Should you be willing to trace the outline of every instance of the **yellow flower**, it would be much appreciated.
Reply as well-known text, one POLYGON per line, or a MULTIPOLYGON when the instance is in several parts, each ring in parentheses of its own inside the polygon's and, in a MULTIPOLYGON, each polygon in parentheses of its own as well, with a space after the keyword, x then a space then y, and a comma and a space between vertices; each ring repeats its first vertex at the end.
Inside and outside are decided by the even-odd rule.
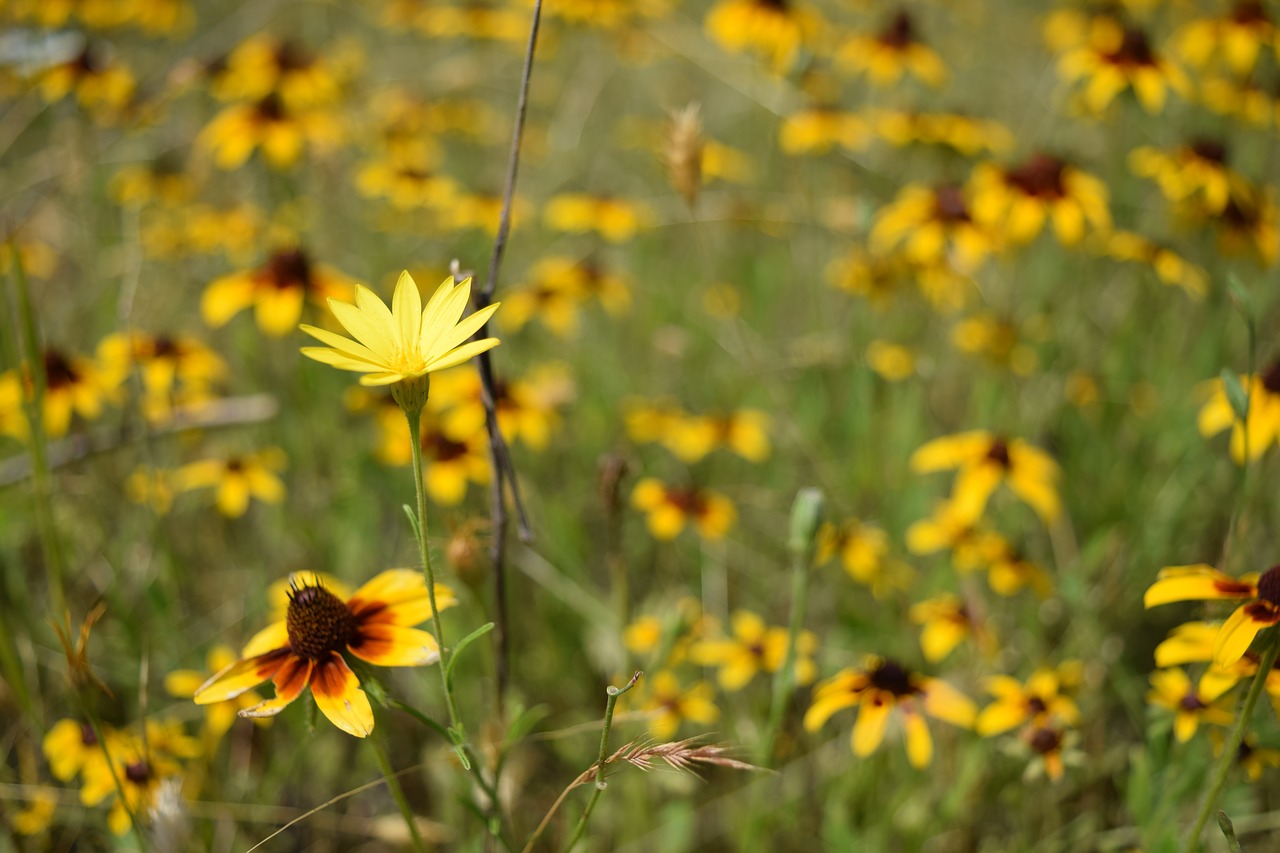
MULTIPOLYGON (((733 638, 708 639, 694 644, 690 650, 690 658, 694 664, 718 667, 718 683, 724 691, 735 691, 743 688, 760 672, 777 673, 785 661, 789 629, 784 626, 769 627, 758 615, 741 609, 733 614, 732 621, 733 638)), ((795 684, 808 685, 816 676, 816 667, 812 659, 817 647, 817 637, 808 631, 803 631, 796 637, 795 684)))
POLYGON ((1254 68, 1261 50, 1265 45, 1274 48, 1278 30, 1268 17, 1263 3, 1258 0, 1237 0, 1228 14, 1220 18, 1199 18, 1182 25, 1172 38, 1175 49, 1188 63, 1202 69, 1216 56, 1220 56, 1237 76, 1247 77, 1254 68))
POLYGON ((649 655, 657 650, 663 635, 663 622, 655 616, 642 616, 631 622, 624 631, 623 640, 625 646, 631 653, 642 656, 649 655))
POLYGON ((399 277, 390 308, 368 288, 357 285, 355 305, 334 299, 329 300, 330 310, 355 340, 308 325, 301 325, 302 330, 329 346, 302 348, 301 352, 308 357, 340 369, 361 373, 360 384, 368 386, 393 385, 422 378, 431 373, 458 365, 498 345, 497 337, 467 342, 489 319, 499 306, 495 303, 462 319, 470 295, 471 278, 455 283, 452 277, 445 279, 424 308, 418 288, 411 275, 405 270, 399 277))
MULTIPOLYGON (((447 215, 436 221, 439 227, 458 231, 475 229, 485 231, 492 236, 496 234, 500 221, 500 217, 503 204, 503 197, 497 194, 467 193, 455 198, 447 215)), ((529 209, 529 205, 525 199, 518 196, 512 199, 510 215, 511 226, 514 230, 523 220, 529 209)))
POLYGON ((165 515, 171 510, 174 495, 173 472, 162 469, 155 469, 145 465, 139 465, 125 480, 125 494, 131 502, 148 506, 159 515, 165 515))
POLYGON ((999 595, 1009 597, 1015 595, 1025 587, 1029 587, 1041 598, 1046 598, 1052 591, 1052 584, 1047 574, 1042 568, 1026 559, 1005 543, 1003 548, 992 558, 988 568, 988 583, 991 589, 999 595))
POLYGON ((1020 376, 1030 376, 1038 366, 1037 351, 1019 339, 1023 337, 1040 338, 1046 332, 1044 318, 1033 318, 1022 331, 1010 321, 991 313, 981 313, 964 319, 954 326, 951 333, 951 342, 958 349, 966 353, 980 356, 993 365, 1005 368, 1020 376))
POLYGON ((937 87, 947 80, 947 70, 940 57, 919 39, 915 23, 906 11, 898 11, 883 32, 875 36, 856 34, 845 39, 834 55, 838 67, 856 74, 865 74, 876 86, 890 86, 898 82, 905 73, 909 73, 930 86, 937 87))
MULTIPOLYGON (((549 15, 574 24, 593 27, 605 30, 618 30, 630 25, 636 25, 644 18, 660 18, 669 15, 672 5, 670 0, 564 0, 547 7, 549 15)), ((527 21, 522 18, 523 26, 527 36, 527 21)))
POLYGON ((860 668, 849 667, 817 685, 813 695, 813 701, 804 718, 804 727, 809 731, 816 731, 835 713, 846 708, 860 706, 857 720, 853 728, 851 744, 855 756, 864 757, 874 752, 882 742, 892 711, 899 710, 904 728, 908 758, 913 767, 922 768, 932 762, 933 742, 924 714, 969 729, 974 723, 976 708, 972 701, 945 682, 913 673, 891 660, 870 656, 860 668))
MULTIPOLYGON (((509 443, 519 441, 538 452, 547 448, 552 433, 560 424, 559 409, 575 398, 576 388, 568 366, 562 363, 547 363, 531 368, 524 377, 495 383, 494 405, 499 428, 509 443)), ((461 367, 440 374, 433 380, 429 408, 439 414, 441 431, 454 440, 465 440, 485 430, 486 412, 482 395, 483 387, 477 371, 461 367)))
POLYGON ((874 133, 886 142, 899 148, 913 144, 936 145, 948 147, 967 156, 974 156, 984 151, 994 153, 1003 152, 1013 147, 1014 137, 1009 129, 998 121, 951 113, 934 113, 885 109, 874 109, 867 114, 874 133))
POLYGON ((371 198, 386 198, 397 211, 424 209, 445 210, 453 204, 458 194, 457 184, 452 179, 435 171, 434 157, 419 155, 411 156, 389 152, 382 157, 366 163, 357 174, 356 185, 361 195, 371 198))
POLYGON ((908 347, 883 340, 873 340, 868 345, 866 352, 867 363, 876 373, 888 382, 902 382, 916 373, 916 358, 914 352, 908 347))
POLYGON ((826 268, 827 277, 832 286, 850 293, 867 298, 875 309, 883 309, 889 301, 907 287, 917 287, 935 309, 941 312, 952 312, 961 308, 974 288, 972 280, 951 266, 946 257, 934 257, 923 262, 914 260, 902 251, 869 251, 861 247, 855 247, 843 257, 835 259, 826 268))
POLYGON ((737 515, 735 507, 727 497, 710 490, 693 487, 684 488, 669 486, 649 476, 639 481, 632 492, 631 502, 634 507, 647 513, 647 527, 653 536, 661 540, 673 540, 691 521, 701 537, 712 540, 721 539, 733 525, 737 515))
POLYGON ((1233 77, 1216 77, 1210 76, 1200 79, 1201 103, 1219 115, 1232 116, 1257 127, 1268 127, 1280 121, 1280 102, 1275 93, 1253 79, 1240 80, 1233 77))
POLYGON ((912 605, 908 613, 911 621, 922 626, 920 637, 920 646, 927 662, 936 663, 944 659, 970 635, 984 647, 990 647, 990 638, 986 631, 976 620, 968 605, 955 595, 943 594, 912 605))
POLYGON ((1098 16, 1091 22, 1087 44, 1070 50, 1061 57, 1058 64, 1059 75, 1068 82, 1085 81, 1082 95, 1085 106, 1094 114, 1101 114, 1122 91, 1131 89, 1145 110, 1152 114, 1161 113, 1170 89, 1185 97, 1190 94, 1190 84, 1182 71, 1159 55, 1151 45, 1145 32, 1132 25, 1125 25, 1108 16, 1098 16))
POLYGON ((1028 766, 1029 776, 1037 775, 1042 772, 1055 782, 1059 781, 1064 774, 1064 749, 1071 734, 1060 728, 1049 726, 1034 726, 1026 730, 1021 737, 1034 756, 1033 763, 1028 766))
MULTIPOLYGON (((165 676, 164 684, 167 692, 174 697, 190 699, 210 677, 219 673, 236 662, 237 656, 229 646, 216 645, 209 652, 207 658, 207 668, 204 672, 183 669, 175 670, 165 676)), ((249 691, 229 700, 206 705, 204 728, 210 742, 216 742, 230 729, 236 718, 238 711, 254 707, 264 701, 257 692, 249 691)), ((254 720, 261 725, 269 725, 271 720, 264 718, 254 720)))
MULTIPOLYGON (((485 485, 490 482, 491 473, 487 431, 482 427, 465 436, 450 437, 440 428, 438 418, 424 415, 420 424, 422 458, 424 467, 426 490, 430 498, 438 504, 448 506, 460 504, 464 500, 469 484, 485 485)), ((379 460, 388 465, 403 466, 411 463, 412 449, 408 426, 402 410, 397 406, 385 408, 377 420, 381 437, 377 451, 379 460)))
POLYGON ((996 699, 977 716, 976 729, 981 736, 992 736, 1006 732, 1025 723, 1040 728, 1055 725, 1075 726, 1079 724, 1079 709, 1067 691, 1078 682, 1080 662, 1068 662, 1057 668, 1042 667, 1036 670, 1024 684, 1011 676, 997 675, 986 678, 985 689, 996 699))
MULTIPOLYGON (((1202 684, 1210 685, 1210 689, 1220 694, 1241 681, 1251 679, 1256 676, 1261 661, 1255 652, 1247 651, 1233 663, 1223 666, 1214 661, 1216 641, 1222 627, 1222 622, 1193 622, 1181 625, 1172 630, 1167 638, 1157 646, 1154 657, 1157 667, 1163 668, 1193 663, 1208 663, 1209 667, 1202 677, 1202 684)), ((1274 669, 1266 677, 1264 687, 1275 709, 1280 715, 1280 670, 1274 669)))
MULTIPOLYGON (((55 723, 43 737, 42 749, 54 778, 63 782, 68 782, 79 774, 91 757, 101 751, 100 745, 92 726, 72 719, 64 718, 55 723)), ((104 736, 110 736, 110 730, 104 728, 104 736)))
POLYGON ((869 585, 882 573, 888 552, 888 536, 881 528, 852 519, 847 519, 838 525, 825 521, 818 530, 815 563, 823 566, 838 554, 846 571, 856 582, 869 585))
POLYGON ((26 806, 12 815, 11 824, 14 830, 21 835, 31 836, 40 834, 50 826, 55 815, 58 800, 55 794, 46 790, 34 793, 26 806))
POLYGON ((194 701, 203 705, 233 700, 269 678, 275 686, 275 697, 239 713, 245 717, 270 717, 279 713, 309 686, 320 711, 339 729, 360 738, 370 734, 375 723, 370 702, 343 656, 344 651, 377 666, 422 666, 439 661, 438 643, 430 633, 414 628, 432 615, 427 588, 421 572, 408 569, 390 569, 375 576, 345 600, 312 578, 294 577, 286 616, 256 634, 242 652, 242 659, 219 672, 196 691, 194 701))
POLYGON ((710 37, 724 49, 733 53, 751 52, 766 61, 775 72, 784 72, 794 63, 802 48, 811 46, 826 26, 822 16, 809 6, 789 0, 719 0, 707 13, 705 27, 710 37))
POLYGON ((958 468, 951 501, 951 509, 961 521, 975 521, 982 515, 991 494, 1004 482, 1048 524, 1058 516, 1061 508, 1057 488, 1059 468, 1049 455, 1019 439, 1006 440, 986 431, 977 430, 936 439, 915 450, 910 461, 912 471, 923 473, 958 468))
POLYGON ((1046 222, 1051 222, 1057 239, 1064 246, 1074 246, 1082 240, 1088 231, 1106 232, 1111 225, 1106 184, 1096 177, 1074 167, 1061 159, 1039 152, 1019 168, 1005 169, 993 164, 982 164, 975 168, 969 184, 975 219, 990 228, 999 229, 1011 243, 1028 244, 1041 233, 1046 222))
POLYGON ((546 204, 544 215, 547 226, 555 230, 573 233, 597 232, 609 242, 618 243, 628 241, 641 229, 650 223, 652 215, 644 205, 622 199, 584 194, 561 194, 550 199, 546 204))
POLYGON ((1238 376, 1241 386, 1248 394, 1248 419, 1242 423, 1231 405, 1221 378, 1211 380, 1205 384, 1212 392, 1199 412, 1198 427, 1201 434, 1206 437, 1212 436, 1228 428, 1232 430, 1229 449, 1233 460, 1243 464, 1246 460, 1246 446, 1249 461, 1257 459, 1275 443, 1280 442, 1280 360, 1260 374, 1238 376))
POLYGON ((660 440, 676 457, 687 464, 694 464, 719 447, 724 447, 750 462, 760 462, 767 458, 770 452, 768 433, 770 418, 765 412, 752 409, 741 409, 726 413, 710 413, 699 415, 684 413, 669 424, 660 440))
MULTIPOLYGON (((1280 767, 1280 750, 1268 747, 1257 746, 1256 737, 1248 734, 1241 742, 1237 749, 1237 763, 1244 768, 1247 778, 1251 781, 1258 781, 1267 767, 1280 767)), ((1222 750, 1222 741, 1215 739, 1215 755, 1220 755, 1222 750)))
POLYGON ((252 497, 267 503, 278 503, 284 499, 285 486, 275 473, 285 467, 285 454, 278 448, 269 448, 258 453, 206 459, 184 465, 173 474, 173 485, 179 492, 207 488, 216 488, 215 503, 220 513, 229 518, 244 516, 252 497))
POLYGON ((986 567, 999 558, 1008 550, 1008 545, 998 533, 975 526, 974 521, 959 514, 951 502, 942 502, 936 509, 933 516, 913 523, 908 529, 906 535, 906 544, 911 553, 920 555, 931 554, 943 549, 951 550, 954 567, 958 572, 967 573, 986 567))
POLYGON ((73 94, 80 105, 97 117, 109 120, 114 118, 128 106, 134 95, 136 81, 129 69, 117 61, 107 58, 97 46, 87 43, 81 52, 68 60, 45 69, 39 76, 41 93, 47 102, 53 103, 73 94))
POLYGON ((528 37, 528 23, 523 12, 514 8, 494 8, 473 5, 457 6, 436 6, 421 11, 414 21, 414 25, 423 35, 433 38, 467 38, 519 43, 528 37))
POLYGON ((899 246, 907 259, 915 264, 928 265, 951 263, 961 272, 972 273, 998 245, 995 235, 971 215, 970 201, 965 190, 948 184, 931 187, 911 183, 902 190, 894 201, 879 210, 869 236, 869 247, 874 253, 885 254, 899 246))
POLYGON ((836 147, 854 151, 864 149, 871 141, 870 128, 866 120, 854 113, 824 108, 812 108, 787 116, 780 130, 779 142, 782 152, 791 155, 816 154, 825 153, 836 147))
POLYGON ((312 55, 297 43, 279 40, 268 34, 258 34, 241 43, 227 56, 224 68, 212 83, 211 90, 216 98, 226 101, 258 101, 274 94, 290 109, 326 106, 336 102, 341 92, 342 77, 340 70, 312 55))
POLYGON ((1243 177, 1227 166, 1227 149, 1223 143, 1208 139, 1202 139, 1167 153, 1150 145, 1134 149, 1129 156, 1129 168, 1137 175, 1155 180, 1165 198, 1174 203, 1198 202, 1209 214, 1220 214, 1234 195, 1248 194, 1248 187, 1243 177))
POLYGON ((1280 227, 1277 223, 1277 209, 1269 188, 1246 186, 1240 193, 1233 196, 1222 212, 1211 220, 1218 229, 1220 250, 1228 254, 1252 254, 1265 266, 1273 266, 1280 255, 1280 227))
POLYGON ((216 165, 225 170, 235 170, 247 162, 255 149, 260 149, 271 168, 282 169, 295 165, 308 147, 319 153, 325 153, 337 147, 343 139, 343 129, 335 115, 324 109, 299 109, 287 107, 280 97, 273 93, 254 103, 233 104, 223 109, 201 130, 196 140, 198 146, 212 152, 216 165))
POLYGON ((513 290, 504 302, 504 324, 517 331, 532 319, 537 318, 559 337, 567 337, 575 333, 579 324, 579 306, 588 299, 596 298, 610 315, 618 316, 629 308, 631 300, 629 288, 625 280, 590 260, 583 262, 558 256, 540 260, 530 272, 528 283, 513 290))
POLYGON ((235 273, 216 279, 205 289, 201 303, 201 313, 206 323, 216 328, 222 326, 244 309, 253 305, 258 328, 265 333, 276 337, 286 335, 298 323, 305 301, 309 299, 317 304, 350 294, 353 281, 327 265, 314 263, 306 252, 299 248, 278 250, 260 267, 235 273))
MULTIPOLYGON (((124 378, 115 371, 104 367, 95 360, 49 348, 43 353, 42 362, 45 386, 42 411, 43 432, 50 438, 59 438, 67 433, 75 413, 87 420, 97 419, 102 413, 104 402, 119 403, 119 386, 124 378)), ((32 379, 25 363, 21 368, 0 375, 0 406, 10 411, 7 419, 0 415, 0 420, 9 422, 4 431, 18 438, 24 438, 28 429, 21 411, 21 400, 33 394, 32 379)))
POLYGON ((179 410, 189 410, 213 399, 212 386, 227 375, 227 366, 220 356, 190 335, 156 335, 140 332, 112 334, 99 343, 97 353, 99 361, 122 378, 136 367, 140 373, 143 390, 142 409, 147 418, 154 422, 167 420, 179 410))
POLYGON ((1192 600, 1243 600, 1217 632, 1213 646, 1213 662, 1220 667, 1228 667, 1241 659, 1258 633, 1280 621, 1280 565, 1259 575, 1255 573, 1235 579, 1206 564, 1166 567, 1159 572, 1157 580, 1144 594, 1144 606, 1148 608, 1168 603, 1192 600))
POLYGON ((673 673, 668 670, 660 670, 650 678, 641 708, 652 713, 649 726, 651 735, 657 740, 665 741, 675 734, 682 722, 687 721, 703 725, 715 722, 719 717, 719 710, 712 701, 714 694, 712 686, 701 680, 683 688, 673 673))
POLYGON ((1104 236, 1101 243, 1102 254, 1117 260, 1142 263, 1152 267, 1161 283, 1182 288, 1192 297, 1201 298, 1207 293, 1209 277, 1205 269, 1187 260, 1173 250, 1137 233, 1121 230, 1112 232, 1104 236))
POLYGON ((179 724, 170 722, 161 723, 147 721, 145 739, 134 733, 116 733, 106 751, 99 749, 82 768, 83 782, 80 801, 87 806, 93 806, 111 797, 112 802, 107 825, 116 836, 128 833, 131 823, 130 814, 140 818, 147 816, 163 783, 168 779, 179 779, 182 769, 178 759, 192 758, 200 754, 201 748, 197 741, 184 735, 179 724))
POLYGON ((195 192, 195 181, 170 159, 161 157, 145 165, 124 167, 113 176, 108 187, 113 199, 122 206, 139 207, 156 204, 172 207, 177 207, 189 201, 195 192))
POLYGON ((1147 695, 1147 700, 1150 704, 1173 711, 1175 715, 1174 726, 1175 737, 1180 744, 1189 741, 1201 724, 1228 726, 1234 722, 1231 704, 1220 696, 1230 685, 1224 687, 1221 681, 1208 682, 1203 678, 1198 686, 1194 686, 1182 668, 1170 668, 1152 673, 1150 677, 1152 688, 1147 695))

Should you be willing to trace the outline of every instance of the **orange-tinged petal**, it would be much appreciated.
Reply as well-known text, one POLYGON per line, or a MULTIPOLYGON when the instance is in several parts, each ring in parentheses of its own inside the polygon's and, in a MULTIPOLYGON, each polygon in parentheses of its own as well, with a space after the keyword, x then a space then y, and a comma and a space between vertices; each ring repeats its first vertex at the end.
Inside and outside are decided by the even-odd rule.
POLYGON ((193 697, 197 704, 207 704, 232 699, 275 675, 288 659, 293 656, 289 649, 281 649, 239 661, 215 675, 197 690, 193 697))
MULTIPOLYGON (((431 617, 430 604, 425 579, 422 572, 413 569, 399 568, 383 571, 360 587, 348 600, 348 607, 360 622, 381 622, 405 626, 416 625, 431 617)), ((457 598, 449 587, 435 584, 437 608, 443 610, 457 604, 457 598)))
POLYGON ((285 707, 297 699, 310 680, 314 667, 313 661, 296 656, 290 656, 280 668, 274 676, 275 696, 271 699, 240 711, 239 715, 243 717, 258 718, 273 716, 279 713, 285 707))
POLYGON ((401 625, 381 622, 363 624, 359 630, 359 636, 349 644, 350 651, 359 658, 373 664, 383 666, 418 666, 432 664, 439 660, 439 650, 435 638, 428 632, 401 625))
POLYGON ((1257 593, 1256 585, 1245 579, 1237 580, 1206 564, 1169 567, 1161 570, 1156 581, 1144 594, 1144 606, 1148 608, 1176 601, 1253 598, 1257 593))
POLYGON ((332 651, 329 659, 317 663, 312 673, 311 682, 312 693, 321 712, 338 728, 356 737, 366 737, 372 732, 374 721, 371 705, 357 678, 347 665, 339 653, 332 651))

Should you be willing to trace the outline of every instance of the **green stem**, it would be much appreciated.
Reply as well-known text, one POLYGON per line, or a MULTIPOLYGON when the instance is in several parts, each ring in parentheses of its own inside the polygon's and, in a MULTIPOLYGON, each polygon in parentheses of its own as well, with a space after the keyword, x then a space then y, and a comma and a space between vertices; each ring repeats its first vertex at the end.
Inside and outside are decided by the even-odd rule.
POLYGON ((808 572, 810 561, 810 549, 793 552, 791 602, 786 651, 783 663, 774 680, 770 711, 761 749, 760 762, 764 767, 772 767, 774 750, 788 697, 795 684, 795 667, 797 655, 797 645, 806 609, 808 572))
POLYGON ((643 673, 638 670, 624 687, 618 688, 611 685, 606 688, 607 700, 596 768, 596 777, 592 794, 582 815, 565 847, 565 851, 571 851, 584 833, 589 819, 596 804, 607 785, 603 778, 607 754, 608 739, 611 728, 615 705, 619 697, 633 688, 643 673))
POLYGON ((421 853, 425 853, 426 847, 418 829, 415 818, 397 778, 393 771, 380 734, 376 734, 369 739, 380 769, 402 815, 413 842, 414 848, 421 853))
POLYGON ((434 575, 429 552, 425 487, 421 448, 421 408, 414 411, 405 409, 411 439, 413 477, 416 489, 417 515, 417 530, 420 555, 427 586, 434 634, 439 648, 440 659, 437 666, 450 720, 450 734, 460 761, 468 771, 472 767, 464 749, 465 739, 464 730, 460 722, 455 701, 446 675, 450 657, 449 651, 446 645, 436 597, 434 575))
POLYGON ((1196 850, 1202 833, 1212 813, 1232 767, 1237 760, 1237 754, 1254 709, 1280 652, 1280 642, 1277 642, 1276 629, 1272 628, 1267 632, 1268 644, 1262 656, 1257 672, 1247 694, 1236 725, 1226 743, 1211 787, 1203 803, 1200 813, 1183 849, 1185 853, 1192 853, 1196 850))

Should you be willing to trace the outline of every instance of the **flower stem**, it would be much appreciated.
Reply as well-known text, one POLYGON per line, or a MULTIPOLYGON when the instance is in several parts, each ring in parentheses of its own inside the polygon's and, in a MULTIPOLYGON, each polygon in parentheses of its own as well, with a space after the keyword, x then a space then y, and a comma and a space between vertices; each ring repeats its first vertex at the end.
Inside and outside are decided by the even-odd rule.
POLYGON ((450 654, 445 642, 435 591, 434 575, 429 552, 425 488, 421 448, 421 407, 415 411, 405 408, 409 428, 412 451, 413 476, 416 489, 418 545, 429 597, 433 630, 439 649, 440 659, 436 668, 439 673, 450 722, 450 734, 460 761, 467 770, 472 768, 464 749, 465 737, 447 675, 450 654))
POLYGON ((582 815, 564 849, 568 853, 573 849, 584 833, 591 814, 601 794, 607 785, 603 777, 607 754, 607 744, 617 699, 634 687, 643 673, 638 670, 624 687, 618 688, 611 685, 606 688, 607 700, 596 768, 596 776, 592 794, 582 815))
POLYGON ((1267 649, 1263 652, 1256 674, 1247 694, 1236 725, 1225 744, 1212 785, 1202 805, 1199 815, 1183 849, 1185 853, 1193 853, 1198 846, 1201 835, 1212 813, 1232 767, 1236 761, 1239 748, 1255 707, 1280 652, 1280 644, 1274 628, 1267 632, 1267 649))
POLYGON ((369 739, 380 769, 402 815, 414 845, 415 850, 425 853, 426 848, 417 826, 413 813, 396 776, 392 769, 380 734, 376 734, 369 739))

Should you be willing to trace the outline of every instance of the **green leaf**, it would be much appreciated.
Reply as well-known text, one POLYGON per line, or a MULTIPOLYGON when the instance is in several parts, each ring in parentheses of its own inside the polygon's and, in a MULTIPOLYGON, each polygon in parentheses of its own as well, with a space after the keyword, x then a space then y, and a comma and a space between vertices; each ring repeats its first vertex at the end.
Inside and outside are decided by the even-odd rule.
POLYGON ((476 629, 461 640, 455 647, 450 657, 445 673, 448 684, 452 687, 453 671, 461 654, 468 646, 495 627, 494 622, 488 622, 476 629))
POLYGON ((1220 374, 1225 393, 1237 420, 1243 422, 1247 420, 1250 404, 1249 396, 1242 385, 1237 375, 1224 368, 1220 374))
POLYGON ((1217 821, 1220 828, 1227 841, 1229 849, 1232 853, 1241 853, 1241 847, 1234 831, 1233 823, 1228 816, 1225 811, 1219 810, 1217 813, 1217 821))
POLYGON ((448 729, 444 726, 417 709, 403 702, 394 699, 389 702, 390 706, 394 707, 408 714, 420 722, 433 730, 446 739, 452 741, 453 739, 448 729))
POLYGON ((420 528, 415 512, 408 504, 404 504, 402 507, 410 523, 415 539, 420 541, 421 537, 420 528))

